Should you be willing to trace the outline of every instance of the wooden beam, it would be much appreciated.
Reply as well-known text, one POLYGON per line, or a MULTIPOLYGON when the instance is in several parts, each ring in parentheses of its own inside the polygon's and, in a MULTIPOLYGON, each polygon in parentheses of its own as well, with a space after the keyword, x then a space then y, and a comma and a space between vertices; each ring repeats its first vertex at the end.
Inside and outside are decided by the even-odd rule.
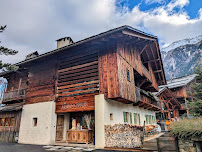
POLYGON ((149 62, 153 62, 161 60, 158 58, 159 59, 149 60, 142 63, 144 64, 149 62))
POLYGON ((162 72, 162 70, 161 70, 157 70, 152 72, 157 73, 162 72))
POLYGON ((147 43, 141 51, 140 52, 140 56, 146 48, 147 47, 147 43))
POLYGON ((142 39, 146 39, 151 41, 155 41, 155 38, 151 38, 144 36, 139 35, 134 33, 129 32, 125 30, 122 31, 123 34, 132 36, 141 38, 142 39))

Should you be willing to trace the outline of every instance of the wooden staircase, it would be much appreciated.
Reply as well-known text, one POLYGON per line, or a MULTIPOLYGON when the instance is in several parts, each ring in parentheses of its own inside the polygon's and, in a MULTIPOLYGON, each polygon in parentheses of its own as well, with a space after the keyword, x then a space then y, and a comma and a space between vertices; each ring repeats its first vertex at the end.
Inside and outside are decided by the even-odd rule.
POLYGON ((178 152, 178 147, 177 149, 175 138, 171 135, 169 134, 171 133, 166 133, 161 136, 157 138, 150 140, 144 142, 142 150, 146 150, 160 152, 178 152))

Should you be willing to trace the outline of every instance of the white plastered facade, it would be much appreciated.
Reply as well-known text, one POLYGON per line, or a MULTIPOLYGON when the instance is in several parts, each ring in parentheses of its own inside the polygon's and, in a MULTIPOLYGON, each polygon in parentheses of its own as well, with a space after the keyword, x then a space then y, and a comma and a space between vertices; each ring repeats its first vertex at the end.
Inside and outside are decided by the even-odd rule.
POLYGON ((33 144, 46 145, 51 144, 55 142, 56 130, 56 126, 57 116, 55 113, 55 102, 53 101, 48 101, 50 102, 46 102, 31 104, 24 105, 23 108, 22 112, 20 128, 19 137, 19 143, 28 144, 33 144), (34 126, 34 122, 33 118, 37 118, 37 124, 38 125, 34 126))
POLYGON ((155 111, 153 111, 138 107, 139 106, 134 106, 131 104, 125 104, 117 101, 106 99, 105 99, 103 94, 101 94, 95 96, 95 147, 98 148, 104 148, 105 146, 105 138, 104 125, 110 125, 119 124, 124 124, 124 121, 123 112, 131 112, 132 114, 132 124, 134 124, 134 120, 133 113, 137 113, 140 114, 141 124, 142 126, 146 119, 145 115, 148 115, 155 116, 155 111), (113 120, 110 120, 110 114, 114 115, 113 116, 113 120))

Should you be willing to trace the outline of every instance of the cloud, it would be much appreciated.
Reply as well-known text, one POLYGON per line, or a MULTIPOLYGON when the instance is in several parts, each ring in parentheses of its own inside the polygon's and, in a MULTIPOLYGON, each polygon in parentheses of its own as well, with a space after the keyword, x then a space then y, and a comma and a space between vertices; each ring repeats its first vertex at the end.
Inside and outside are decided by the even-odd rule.
MULTIPOLYGON (((187 13, 183 8, 189 4, 189 0, 173 0, 167 4, 159 5, 161 6, 145 11, 141 11, 138 5, 131 9, 126 5, 123 6, 117 5, 117 1, 113 0, 81 0, 74 1, 76 0, 62 0, 58 1, 50 0, 42 0, 44 1, 36 0, 32 1, 22 0, 17 1, 13 0, 7 1, 1 0, 0 11, 0 16, 1 24, 6 24, 7 28, 4 32, 0 34, 1 45, 3 45, 12 49, 19 50, 18 54, 14 56, 0 56, 1 61, 15 63, 24 60, 25 56, 31 52, 38 50, 39 54, 50 51, 56 48, 56 39, 66 36, 71 36, 75 42, 76 41, 122 25, 129 25, 157 36, 160 40, 161 45, 166 45, 172 43, 173 41, 196 36, 202 34, 201 28, 202 26, 202 9, 199 10, 198 17, 191 19, 187 13), (180 9, 177 12, 175 8, 180 9)), ((156 2, 160 3, 164 0, 145 0, 149 2, 147 3, 156 2)))

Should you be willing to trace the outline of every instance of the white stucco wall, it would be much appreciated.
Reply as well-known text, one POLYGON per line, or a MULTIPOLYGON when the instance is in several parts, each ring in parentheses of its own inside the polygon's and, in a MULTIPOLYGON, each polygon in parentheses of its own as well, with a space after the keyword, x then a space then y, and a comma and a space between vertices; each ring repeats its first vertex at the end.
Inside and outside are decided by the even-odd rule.
POLYGON ((134 125, 134 117, 133 113, 137 113, 140 114, 141 124, 142 126, 145 120, 146 121, 145 115, 148 115, 155 116, 155 112, 153 111, 138 107, 139 106, 134 106, 131 104, 125 104, 117 101, 106 99, 104 99, 104 95, 102 94, 95 96, 95 144, 96 148, 104 148, 105 143, 103 142, 105 141, 104 134, 104 125, 109 125, 120 124, 118 123, 123 124, 124 122, 123 112, 131 112, 132 114, 132 120, 134 125), (113 115, 113 120, 110 120, 110 113, 114 114, 113 115))
POLYGON ((31 104, 24 105, 23 108, 22 112, 20 128, 19 137, 19 143, 30 144, 36 144, 45 145, 50 144, 55 142, 56 130, 56 117, 57 119, 55 112, 55 102, 53 101, 49 101, 51 102, 46 102, 31 104), (33 118, 37 118, 37 126, 34 127, 33 122, 33 118))

